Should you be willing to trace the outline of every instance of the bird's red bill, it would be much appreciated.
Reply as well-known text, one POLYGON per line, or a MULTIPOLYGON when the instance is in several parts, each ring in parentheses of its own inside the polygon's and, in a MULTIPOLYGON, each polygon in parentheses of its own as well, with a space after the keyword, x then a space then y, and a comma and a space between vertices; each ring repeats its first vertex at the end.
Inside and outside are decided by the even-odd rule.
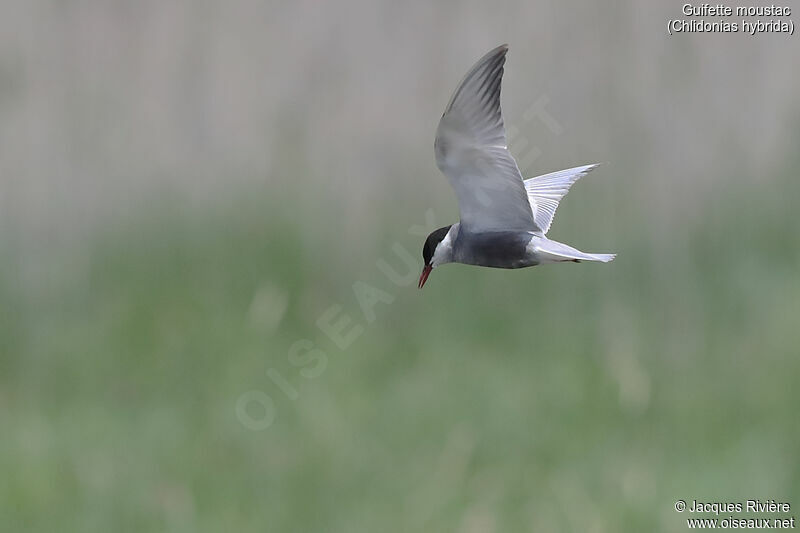
POLYGON ((421 289, 424 285, 430 274, 432 270, 432 266, 430 265, 425 265, 423 269, 419 279, 419 283, 418 287, 421 289))

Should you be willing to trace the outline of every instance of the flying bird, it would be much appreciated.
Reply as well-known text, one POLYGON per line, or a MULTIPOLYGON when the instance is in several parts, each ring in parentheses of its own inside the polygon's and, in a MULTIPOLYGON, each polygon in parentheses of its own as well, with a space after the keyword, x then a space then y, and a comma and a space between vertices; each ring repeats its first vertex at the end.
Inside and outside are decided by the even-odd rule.
POLYGON ((455 90, 438 125, 434 146, 437 165, 455 191, 459 203, 460 222, 434 230, 426 239, 423 249, 424 266, 417 285, 422 288, 434 268, 451 262, 498 268, 519 268, 549 263, 591 261, 610 262, 616 254, 585 253, 546 237, 559 202, 575 182, 598 165, 587 165, 559 171, 524 180, 516 162, 508 150, 500 103, 501 83, 508 46, 502 45, 489 52, 472 67, 455 90))

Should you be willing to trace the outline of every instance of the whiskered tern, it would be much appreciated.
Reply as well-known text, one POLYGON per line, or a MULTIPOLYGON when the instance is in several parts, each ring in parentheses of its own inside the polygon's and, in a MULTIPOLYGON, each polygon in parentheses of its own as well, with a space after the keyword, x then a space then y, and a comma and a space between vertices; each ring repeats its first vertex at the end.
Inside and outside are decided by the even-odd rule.
POLYGON ((434 146, 437 165, 455 191, 459 203, 460 222, 434 230, 427 238, 423 248, 424 267, 419 280, 419 289, 423 286, 434 268, 450 262, 497 268, 519 268, 549 263, 591 261, 610 262, 616 254, 585 253, 546 237, 559 202, 575 182, 598 165, 585 165, 524 180, 516 162, 508 150, 500 103, 501 83, 508 46, 502 45, 489 52, 472 67, 455 90, 439 123, 434 146))

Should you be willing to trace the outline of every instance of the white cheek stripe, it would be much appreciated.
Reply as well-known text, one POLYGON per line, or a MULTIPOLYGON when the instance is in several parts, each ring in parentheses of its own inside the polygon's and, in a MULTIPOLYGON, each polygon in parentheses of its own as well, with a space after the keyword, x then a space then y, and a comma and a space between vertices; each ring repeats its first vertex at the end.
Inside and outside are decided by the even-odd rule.
POLYGON ((453 261, 453 245, 458 234, 460 224, 456 223, 450 229, 445 237, 437 246, 431 260, 431 266, 435 267, 442 264, 448 263, 453 261))

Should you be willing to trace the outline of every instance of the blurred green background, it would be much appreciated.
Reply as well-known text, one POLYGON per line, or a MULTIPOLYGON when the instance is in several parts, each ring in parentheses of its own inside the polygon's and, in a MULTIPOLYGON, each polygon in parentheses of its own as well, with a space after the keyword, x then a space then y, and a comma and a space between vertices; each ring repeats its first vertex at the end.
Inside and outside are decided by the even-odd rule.
POLYGON ((800 391, 800 247, 798 227, 800 112, 797 37, 666 33, 667 20, 680 17, 680 2, 499 2, 187 2, 10 1, 0 17, 0 528, 4 531, 246 531, 313 532, 685 531, 687 514, 673 511, 674 500, 735 501, 773 498, 800 507, 800 391), (425 289, 391 283, 376 264, 381 259, 405 275, 404 249, 419 263, 423 239, 413 231, 432 216, 437 227, 457 221, 456 199, 435 166, 432 145, 437 120, 459 78, 483 53, 504 41, 510 45, 502 100, 512 148, 526 177, 589 162, 608 162, 581 181, 563 201, 549 235, 586 251, 620 253, 611 265, 565 265, 506 271, 452 265, 435 270, 425 289), (329 310, 363 332, 342 350, 316 323, 329 310), (359 282, 383 291, 372 316, 365 316, 352 289, 359 282), (310 341, 324 361, 289 358, 298 340, 310 341))

